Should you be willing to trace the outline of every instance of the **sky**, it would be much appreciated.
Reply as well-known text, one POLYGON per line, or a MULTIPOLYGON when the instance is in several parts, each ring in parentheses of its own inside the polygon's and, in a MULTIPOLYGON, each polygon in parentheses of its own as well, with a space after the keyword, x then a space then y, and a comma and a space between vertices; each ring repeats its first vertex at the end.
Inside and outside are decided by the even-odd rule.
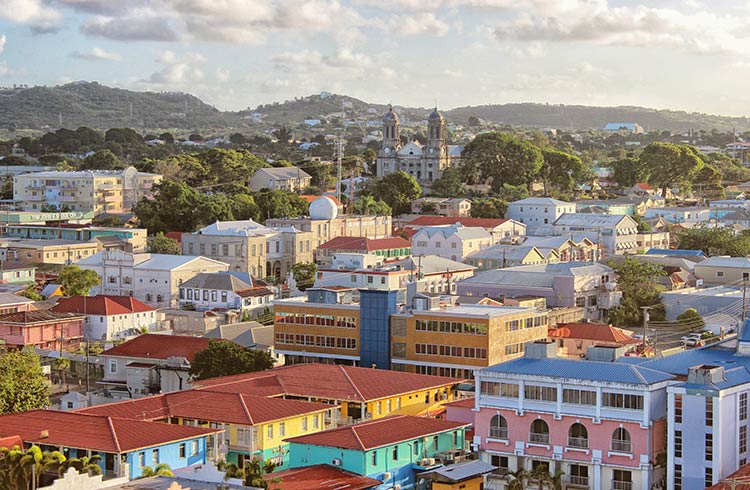
POLYGON ((750 0, 169 0, 0 0, 0 84, 54 85, 83 80, 136 90, 189 92, 222 110, 236 110, 325 91, 354 96, 369 102, 409 106, 450 108, 467 105, 524 102, 600 105, 631 105, 750 117, 750 0))

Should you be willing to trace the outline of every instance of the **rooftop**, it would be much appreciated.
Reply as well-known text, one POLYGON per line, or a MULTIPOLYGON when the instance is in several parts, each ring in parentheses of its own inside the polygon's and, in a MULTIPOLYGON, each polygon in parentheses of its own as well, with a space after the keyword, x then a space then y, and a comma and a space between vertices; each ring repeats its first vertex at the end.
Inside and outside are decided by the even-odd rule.
POLYGON ((198 352, 208 347, 210 339, 196 337, 173 335, 143 334, 109 349, 101 353, 102 356, 113 356, 143 358, 166 359, 170 357, 183 357, 192 362, 198 352))
POLYGON ((268 489, 275 490, 320 490, 365 490, 377 487, 381 482, 372 478, 354 473, 335 467, 327 465, 313 465, 304 467, 273 472, 264 476, 267 480, 280 479, 280 483, 271 483, 268 489))
POLYGON ((407 227, 444 226, 458 224, 468 227, 481 227, 487 229, 493 229, 511 220, 508 219, 498 218, 497 219, 491 218, 452 217, 435 216, 419 216, 406 224, 407 227))
POLYGON ((316 433, 286 439, 286 442, 364 451, 428 436, 465 427, 470 424, 431 418, 403 415, 397 415, 369 421, 349 426, 332 429, 316 433))
POLYGON ((415 234, 413 239, 424 234, 430 237, 437 235, 441 235, 446 238, 454 235, 464 240, 469 239, 474 239, 491 238, 491 234, 481 227, 467 227, 460 224, 456 224, 443 226, 427 226, 422 228, 415 234))
POLYGON ((523 199, 517 201, 511 202, 510 205, 554 205, 558 206, 563 205, 575 206, 575 203, 570 203, 547 197, 531 197, 523 199))
POLYGON ((55 312, 82 313, 81 314, 107 316, 156 311, 154 308, 130 296, 97 295, 92 297, 80 296, 74 296, 67 298, 60 298, 50 311, 55 312))
POLYGON ((637 339, 633 338, 631 332, 610 325, 589 323, 566 323, 564 324, 559 324, 557 328, 550 329, 548 333, 548 338, 559 338, 589 340, 596 342, 606 342, 624 345, 640 343, 637 339))
POLYGON ((187 288, 191 288, 208 289, 230 291, 235 291, 252 288, 252 285, 245 282, 233 275, 223 272, 204 272, 199 274, 184 282, 180 287, 187 288))
MULTIPOLYGON (((137 269, 170 271, 190 265, 203 265, 207 263, 227 266, 229 265, 216 260, 201 256, 163 254, 143 253, 133 254, 121 251, 119 255, 132 256, 133 263, 133 267, 137 269)), ((110 252, 102 251, 76 262, 76 265, 101 266, 109 254, 117 254, 117 252, 110 252)))
POLYGON ((339 236, 320 245, 318 249, 349 250, 364 250, 368 252, 379 250, 386 250, 411 247, 411 243, 407 240, 401 237, 390 237, 375 239, 364 237, 349 237, 339 236))
POLYGON ((744 257, 714 256, 696 264, 696 266, 705 267, 745 268, 750 268, 750 258, 744 257))
POLYGON ((628 224, 632 225, 633 228, 637 227, 637 223, 633 219, 626 215, 608 214, 574 213, 563 213, 554 223, 555 226, 584 226, 589 228, 606 227, 615 227, 624 221, 628 224))
POLYGON ((750 463, 742 466, 736 471, 725 477, 718 483, 707 488, 704 490, 734 490, 736 489, 741 490, 749 485, 750 485, 750 463))
POLYGON ((585 262, 564 262, 566 263, 526 265, 483 271, 472 277, 462 280, 461 283, 474 284, 508 285, 520 285, 538 287, 552 287, 555 276, 576 276, 613 274, 612 268, 602 264, 585 262))
POLYGON ((295 179, 299 178, 303 179, 312 177, 307 172, 297 167, 268 167, 259 169, 256 173, 264 173, 278 179, 295 179))
POLYGON ((34 301, 30 299, 20 296, 16 294, 4 292, 0 292, 0 306, 28 304, 34 303, 34 301))
POLYGON ((61 321, 78 320, 84 321, 86 316, 65 312, 59 312, 48 310, 33 310, 29 311, 17 312, 0 315, 0 324, 21 324, 25 325, 37 323, 45 323, 61 321))
POLYGON ((434 255, 425 255, 427 256, 416 257, 412 256, 401 260, 386 263, 389 265, 396 266, 400 265, 404 270, 418 270, 423 274, 427 275, 434 274, 440 274, 448 272, 463 271, 468 271, 476 269, 476 267, 434 255))
POLYGON ((496 467, 480 460, 475 460, 441 467, 428 471, 420 473, 419 477, 438 482, 449 483, 456 483, 481 476, 481 475, 492 472, 496 467))

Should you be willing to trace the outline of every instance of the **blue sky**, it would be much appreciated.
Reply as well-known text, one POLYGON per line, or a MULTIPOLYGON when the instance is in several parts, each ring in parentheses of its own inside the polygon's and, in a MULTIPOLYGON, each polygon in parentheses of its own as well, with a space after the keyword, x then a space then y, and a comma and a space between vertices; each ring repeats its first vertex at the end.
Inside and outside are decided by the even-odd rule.
POLYGON ((95 80, 103 84, 138 90, 189 91, 221 109, 240 109, 327 90, 375 102, 428 107, 436 101, 440 107, 513 102, 529 102, 604 105, 636 105, 735 115, 750 115, 750 28, 750 1, 724 0, 647 0, 625 1, 591 0, 45 0, 0 0, 0 86, 19 84, 57 84, 80 80, 95 80))

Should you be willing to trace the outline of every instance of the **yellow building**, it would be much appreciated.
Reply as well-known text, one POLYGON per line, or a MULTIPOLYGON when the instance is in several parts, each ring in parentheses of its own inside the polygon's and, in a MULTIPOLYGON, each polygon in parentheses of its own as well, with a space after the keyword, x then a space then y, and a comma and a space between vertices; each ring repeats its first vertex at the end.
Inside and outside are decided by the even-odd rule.
POLYGON ((497 468, 489 464, 479 460, 474 460, 440 467, 436 469, 423 472, 418 474, 416 478, 425 480, 430 484, 426 488, 433 490, 484 490, 485 475, 497 470, 497 468))

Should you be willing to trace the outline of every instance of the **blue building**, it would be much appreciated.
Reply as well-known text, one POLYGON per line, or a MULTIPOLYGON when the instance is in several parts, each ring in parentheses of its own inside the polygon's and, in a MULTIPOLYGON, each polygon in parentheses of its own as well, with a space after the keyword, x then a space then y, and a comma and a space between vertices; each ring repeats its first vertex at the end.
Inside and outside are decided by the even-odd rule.
MULTIPOLYGON (((60 451, 68 458, 98 455, 101 459, 99 464, 105 477, 127 477, 132 480, 141 476, 144 466, 154 467, 159 464, 167 464, 173 470, 207 462, 207 437, 223 431, 218 429, 208 429, 176 425, 49 410, 35 410, 0 416, 0 437, 19 436, 27 447, 37 445, 43 450, 60 451)), ((214 454, 217 449, 211 448, 214 454)))

